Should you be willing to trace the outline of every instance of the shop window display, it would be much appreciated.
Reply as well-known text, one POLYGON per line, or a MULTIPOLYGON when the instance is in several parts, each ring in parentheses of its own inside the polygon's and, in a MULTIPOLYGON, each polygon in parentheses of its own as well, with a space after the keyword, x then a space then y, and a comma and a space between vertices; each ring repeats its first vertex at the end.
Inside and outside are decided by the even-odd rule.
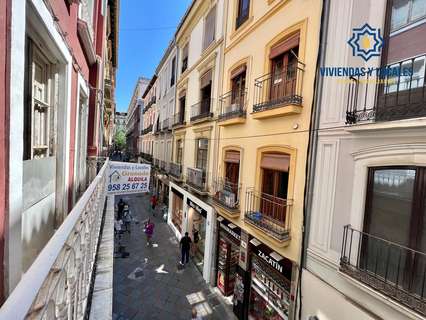
POLYGON ((205 238, 206 234, 206 221, 204 217, 193 210, 192 219, 192 234, 193 246, 192 248, 193 260, 197 268, 203 273, 204 259, 205 238))

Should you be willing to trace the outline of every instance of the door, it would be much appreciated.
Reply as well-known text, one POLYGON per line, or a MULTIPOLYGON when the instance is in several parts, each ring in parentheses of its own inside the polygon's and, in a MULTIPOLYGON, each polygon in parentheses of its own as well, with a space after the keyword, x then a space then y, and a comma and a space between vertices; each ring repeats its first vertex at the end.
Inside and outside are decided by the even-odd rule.
POLYGON ((280 102, 287 98, 292 97, 295 93, 296 88, 297 66, 297 62, 298 46, 272 59, 271 64, 271 80, 270 97, 270 101, 280 102))
POLYGON ((286 205, 288 182, 288 172, 286 172, 270 169, 262 169, 262 195, 260 203, 260 210, 262 214, 267 216, 273 219, 279 223, 284 224, 286 219, 286 205))

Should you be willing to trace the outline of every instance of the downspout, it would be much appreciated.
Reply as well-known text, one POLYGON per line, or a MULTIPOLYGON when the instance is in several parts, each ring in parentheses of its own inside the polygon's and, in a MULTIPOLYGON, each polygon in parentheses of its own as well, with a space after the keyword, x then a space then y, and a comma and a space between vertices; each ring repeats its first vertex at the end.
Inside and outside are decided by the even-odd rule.
POLYGON ((318 131, 320 122, 321 106, 323 93, 324 81, 319 72, 319 68, 325 64, 328 33, 329 22, 330 4, 331 0, 323 0, 323 6, 320 29, 320 41, 318 55, 314 88, 314 96, 312 108, 309 134, 308 151, 308 157, 306 165, 306 176, 304 201, 302 238, 301 255, 298 284, 296 296, 296 304, 298 300, 300 304, 298 318, 302 319, 302 287, 301 283, 302 279, 302 271, 306 266, 307 246, 309 239, 309 229, 311 218, 312 203, 314 186, 314 181, 316 170, 316 166, 315 165, 317 153, 318 131))

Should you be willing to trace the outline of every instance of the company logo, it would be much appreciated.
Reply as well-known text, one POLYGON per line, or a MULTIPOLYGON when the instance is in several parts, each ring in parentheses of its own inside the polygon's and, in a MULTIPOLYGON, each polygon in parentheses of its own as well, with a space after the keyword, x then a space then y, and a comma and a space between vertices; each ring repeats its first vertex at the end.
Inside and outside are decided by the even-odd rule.
POLYGON ((380 33, 380 29, 373 28, 367 23, 362 26, 363 27, 353 29, 352 37, 348 40, 348 44, 352 47, 353 55, 358 56, 362 58, 367 61, 372 57, 376 56, 380 56, 380 52, 383 45, 383 39, 380 33))

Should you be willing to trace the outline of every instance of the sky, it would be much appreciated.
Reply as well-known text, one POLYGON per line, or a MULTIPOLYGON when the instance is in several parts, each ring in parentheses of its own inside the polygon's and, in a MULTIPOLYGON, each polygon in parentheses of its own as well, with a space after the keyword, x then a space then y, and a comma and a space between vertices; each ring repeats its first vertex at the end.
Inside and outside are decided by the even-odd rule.
POLYGON ((126 112, 137 80, 139 76, 151 78, 155 70, 176 30, 176 28, 181 18, 190 4, 192 0, 120 0, 119 34, 118 67, 116 93, 117 111, 126 112))

